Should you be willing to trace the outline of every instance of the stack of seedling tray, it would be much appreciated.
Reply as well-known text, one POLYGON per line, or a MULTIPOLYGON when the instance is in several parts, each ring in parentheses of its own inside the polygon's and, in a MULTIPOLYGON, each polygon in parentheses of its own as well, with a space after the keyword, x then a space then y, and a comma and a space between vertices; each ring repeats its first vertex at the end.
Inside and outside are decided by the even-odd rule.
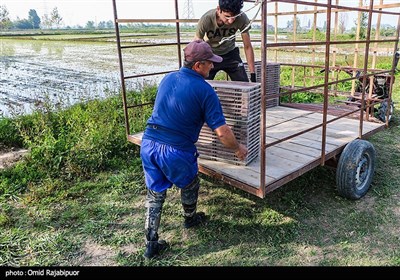
MULTIPOLYGON (((267 97, 271 94, 277 94, 279 93, 280 81, 280 64, 271 62, 268 62, 267 65, 266 70, 267 74, 266 85, 266 93, 267 97)), ((257 83, 261 83, 261 61, 255 61, 255 65, 256 81, 257 83)), ((267 100, 266 108, 274 107, 278 105, 279 103, 279 99, 277 96, 276 98, 268 99, 267 100)), ((250 74, 247 63, 243 63, 247 74, 250 82, 250 74)))
POLYGON ((259 156, 260 111, 261 97, 261 87, 259 83, 253 83, 230 81, 208 81, 215 90, 220 100, 226 121, 233 131, 238 141, 248 147, 248 157, 243 161, 239 160, 231 149, 226 148, 219 140, 216 134, 205 124, 200 133, 199 139, 196 145, 200 154, 200 158, 231 163, 238 165, 246 165, 259 156))

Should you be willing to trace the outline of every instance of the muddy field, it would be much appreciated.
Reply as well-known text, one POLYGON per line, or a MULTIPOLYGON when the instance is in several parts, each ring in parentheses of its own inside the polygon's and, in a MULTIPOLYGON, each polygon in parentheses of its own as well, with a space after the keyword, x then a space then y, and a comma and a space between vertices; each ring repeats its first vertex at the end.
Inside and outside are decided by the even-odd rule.
MULTIPOLYGON (((76 102, 118 93, 120 88, 119 65, 115 42, 74 42, 2 39, 1 44, 0 71, 0 115, 8 116, 29 113, 36 104, 46 101, 63 106, 71 105, 76 102)), ((152 59, 148 59, 148 53, 136 49, 124 52, 124 61, 125 75, 154 72, 177 68, 177 62, 170 58, 176 56, 169 53, 174 50, 150 50, 152 59)), ((127 88, 137 88, 139 83, 144 81, 137 81, 128 83, 127 88)), ((146 78, 146 82, 157 82, 158 78, 146 78)))

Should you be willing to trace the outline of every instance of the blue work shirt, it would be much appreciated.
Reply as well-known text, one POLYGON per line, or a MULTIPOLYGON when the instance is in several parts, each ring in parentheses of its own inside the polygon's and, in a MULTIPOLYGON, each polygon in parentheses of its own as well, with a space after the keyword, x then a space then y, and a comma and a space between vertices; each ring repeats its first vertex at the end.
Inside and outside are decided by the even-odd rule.
POLYGON ((149 139, 160 143, 167 144, 178 149, 191 152, 197 152, 195 144, 197 141, 204 122, 213 130, 226 123, 218 96, 210 84, 205 81, 204 77, 193 70, 183 66, 179 71, 167 74, 162 80, 159 86, 152 115, 148 120, 146 129, 144 133, 143 139, 149 139))

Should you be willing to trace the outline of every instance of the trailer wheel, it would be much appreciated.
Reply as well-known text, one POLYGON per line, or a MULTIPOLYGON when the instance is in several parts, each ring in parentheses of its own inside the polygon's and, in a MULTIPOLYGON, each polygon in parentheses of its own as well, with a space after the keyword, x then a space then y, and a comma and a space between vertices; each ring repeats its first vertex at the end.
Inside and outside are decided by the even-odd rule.
POLYGON ((339 159, 336 172, 336 181, 339 194, 344 197, 350 199, 355 200, 359 199, 365 195, 369 189, 374 174, 375 166, 375 148, 371 143, 365 140, 357 139, 346 145, 339 159))
MULTIPOLYGON (((377 116, 378 114, 378 119, 382 121, 382 122, 386 122, 386 113, 388 105, 388 103, 387 101, 383 101, 379 107, 378 109, 377 116)), ((391 102, 390 103, 390 109, 388 118, 389 122, 391 121, 394 110, 394 105, 393 101, 391 102)))

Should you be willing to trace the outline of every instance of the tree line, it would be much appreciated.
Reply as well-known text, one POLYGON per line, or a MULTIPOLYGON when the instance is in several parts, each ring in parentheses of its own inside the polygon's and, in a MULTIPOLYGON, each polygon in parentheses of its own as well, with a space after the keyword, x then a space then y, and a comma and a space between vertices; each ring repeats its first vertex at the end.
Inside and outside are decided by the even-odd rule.
MULTIPOLYGON (((314 27, 309 19, 306 24, 302 25, 298 16, 295 17, 296 22, 292 20, 287 21, 287 25, 286 28, 277 28, 282 32, 293 32, 295 28, 297 33, 310 33, 314 28, 314 27)), ((354 37, 357 31, 356 27, 358 23, 357 20, 354 20, 354 26, 349 29, 347 24, 348 18, 348 14, 342 13, 339 18, 337 34, 346 34, 350 36, 350 37, 354 37)), ((368 13, 362 12, 360 19, 360 28, 359 35, 361 39, 365 39, 366 37, 368 22, 368 13)), ((396 36, 396 27, 389 24, 381 24, 379 32, 380 32, 380 36, 388 37, 392 36, 396 36)), ((317 32, 321 32, 325 33, 327 29, 327 23, 325 20, 322 27, 316 27, 317 32)), ((372 25, 371 28, 371 34, 375 35, 376 30, 376 26, 372 25)), ((268 26, 268 31, 274 31, 273 26, 268 26)))
MULTIPOLYGON (((2 31, 6 30, 21 29, 57 29, 62 28, 64 24, 63 19, 59 12, 57 7, 54 7, 50 13, 51 14, 45 14, 40 18, 35 9, 30 9, 28 13, 28 18, 22 19, 18 18, 14 21, 12 21, 9 16, 9 11, 5 5, 0 5, 0 30, 2 31)), ((110 29, 114 28, 114 23, 110 20, 108 21, 101 21, 97 24, 93 21, 88 21, 84 27, 78 26, 75 28, 96 29, 110 29)), ((72 27, 66 26, 67 30, 72 27)))

